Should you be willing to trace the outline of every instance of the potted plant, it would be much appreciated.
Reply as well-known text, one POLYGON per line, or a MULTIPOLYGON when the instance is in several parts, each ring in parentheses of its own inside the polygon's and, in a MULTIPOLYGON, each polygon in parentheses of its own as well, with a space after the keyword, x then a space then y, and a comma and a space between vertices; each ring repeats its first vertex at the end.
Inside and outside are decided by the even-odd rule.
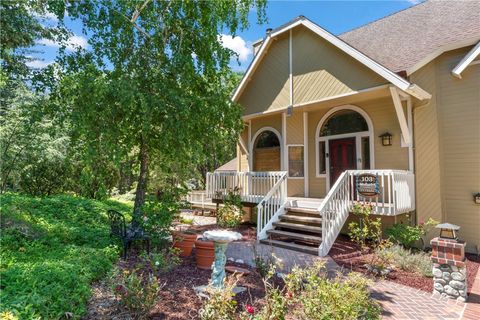
POLYGON ((197 267, 201 269, 210 270, 212 265, 215 258, 214 247, 214 242, 205 240, 201 238, 195 241, 196 254, 196 259, 197 267))
POLYGON ((179 255, 182 257, 186 257, 190 256, 196 239, 197 239, 197 234, 189 231, 176 231, 172 232, 173 243, 173 247, 178 248, 180 251, 179 255))
POLYGON ((242 210, 242 206, 241 197, 239 193, 239 188, 235 187, 233 190, 229 189, 227 194, 224 198, 224 205, 218 209, 217 214, 217 223, 220 227, 225 228, 235 228, 241 223, 244 216, 244 211, 242 210))

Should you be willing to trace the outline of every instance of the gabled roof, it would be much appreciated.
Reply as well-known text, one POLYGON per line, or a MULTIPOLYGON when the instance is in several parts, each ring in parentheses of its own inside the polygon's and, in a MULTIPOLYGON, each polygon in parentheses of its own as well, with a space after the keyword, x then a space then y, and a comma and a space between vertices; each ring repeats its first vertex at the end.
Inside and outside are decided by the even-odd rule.
POLYGON ((340 38, 393 71, 398 72, 404 71, 409 75, 444 52, 455 49, 476 44, 480 39, 480 1, 427 1, 347 32, 340 35, 340 38))
POLYGON ((233 95, 232 100, 237 101, 245 88, 249 80, 255 71, 273 40, 277 36, 301 25, 307 28, 342 51, 369 68, 395 86, 404 91, 421 100, 428 99, 432 96, 418 86, 411 83, 356 49, 303 16, 300 16, 290 22, 270 32, 266 37, 246 72, 242 80, 233 95))
POLYGON ((215 172, 220 171, 237 171, 237 164, 238 166, 237 158, 233 158, 233 159, 219 167, 220 168, 215 169, 215 172))

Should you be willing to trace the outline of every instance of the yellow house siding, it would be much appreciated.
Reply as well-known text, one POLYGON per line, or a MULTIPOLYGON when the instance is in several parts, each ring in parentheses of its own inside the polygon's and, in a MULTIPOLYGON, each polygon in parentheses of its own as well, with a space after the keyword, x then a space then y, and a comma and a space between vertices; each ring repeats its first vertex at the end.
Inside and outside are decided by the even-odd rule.
MULTIPOLYGON (((238 144, 237 154, 237 158, 239 162, 239 168, 241 172, 245 172, 249 171, 249 167, 247 154, 245 150, 239 145, 238 144)), ((240 136, 243 141, 244 145, 244 146, 248 148, 248 127, 245 127, 240 136)))
POLYGON ((303 112, 297 111, 295 111, 290 117, 286 117, 287 140, 287 144, 299 144, 303 145, 304 144, 303 133, 303 112))
MULTIPOLYGON (((265 116, 260 118, 256 118, 251 120, 251 138, 253 139, 256 133, 261 129, 265 127, 271 127, 275 129, 279 132, 280 136, 282 133, 282 115, 280 114, 273 114, 275 115, 265 116)), ((282 137, 278 137, 282 139, 284 138, 282 137)))
POLYGON ((287 184, 287 192, 288 196, 295 197, 303 197, 304 195, 304 180, 302 179, 288 179, 287 184))
POLYGON ((474 204, 472 195, 480 190, 480 77, 480 65, 469 66, 462 74, 462 79, 453 78, 450 73, 453 68, 464 56, 468 49, 457 50, 446 53, 439 58, 437 63, 438 109, 441 147, 443 199, 445 207, 445 220, 462 226, 461 235, 471 247, 475 244, 480 246, 480 206, 474 204))
POLYGON ((252 114, 277 109, 288 106, 290 101, 289 84, 289 39, 287 34, 278 37, 271 45, 269 49, 248 83, 238 102, 244 107, 244 114, 252 114))
POLYGON ((292 33, 292 52, 294 99, 294 104, 313 101, 328 97, 376 86, 387 83, 387 81, 331 44, 319 37, 311 31, 304 27, 296 27, 292 33))
MULTIPOLYGON (((430 217, 438 221, 442 221, 442 209, 440 161, 437 104, 435 62, 431 62, 411 76, 411 80, 432 94, 432 97, 428 104, 418 107, 415 103, 413 111, 415 162, 416 198, 417 221, 425 221, 430 217)), ((423 103, 417 102, 418 106, 423 103)))

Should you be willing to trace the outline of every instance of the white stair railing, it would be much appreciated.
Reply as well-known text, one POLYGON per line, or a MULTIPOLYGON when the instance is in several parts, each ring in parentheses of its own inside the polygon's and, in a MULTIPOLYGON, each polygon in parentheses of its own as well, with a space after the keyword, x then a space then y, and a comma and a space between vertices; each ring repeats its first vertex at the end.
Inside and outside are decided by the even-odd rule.
POLYGON ((326 197, 318 209, 322 219, 322 226, 321 243, 319 247, 319 256, 326 256, 334 243, 348 217, 351 208, 350 189, 349 173, 347 171, 342 173, 328 193, 326 197))
POLYGON ((259 203, 257 207, 257 239, 260 240, 267 238, 267 230, 273 229, 273 223, 279 220, 279 216, 283 213, 286 204, 287 184, 286 173, 285 171, 279 180, 278 180, 272 188, 259 203))

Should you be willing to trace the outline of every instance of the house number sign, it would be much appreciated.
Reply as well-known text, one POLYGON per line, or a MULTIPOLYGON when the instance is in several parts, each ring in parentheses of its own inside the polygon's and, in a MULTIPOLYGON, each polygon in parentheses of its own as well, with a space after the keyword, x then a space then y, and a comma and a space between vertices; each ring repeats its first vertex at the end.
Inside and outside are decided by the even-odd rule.
POLYGON ((361 174, 356 177, 356 189, 359 194, 366 197, 374 197, 379 195, 380 193, 379 182, 378 176, 373 174, 365 173, 366 174, 361 174))

